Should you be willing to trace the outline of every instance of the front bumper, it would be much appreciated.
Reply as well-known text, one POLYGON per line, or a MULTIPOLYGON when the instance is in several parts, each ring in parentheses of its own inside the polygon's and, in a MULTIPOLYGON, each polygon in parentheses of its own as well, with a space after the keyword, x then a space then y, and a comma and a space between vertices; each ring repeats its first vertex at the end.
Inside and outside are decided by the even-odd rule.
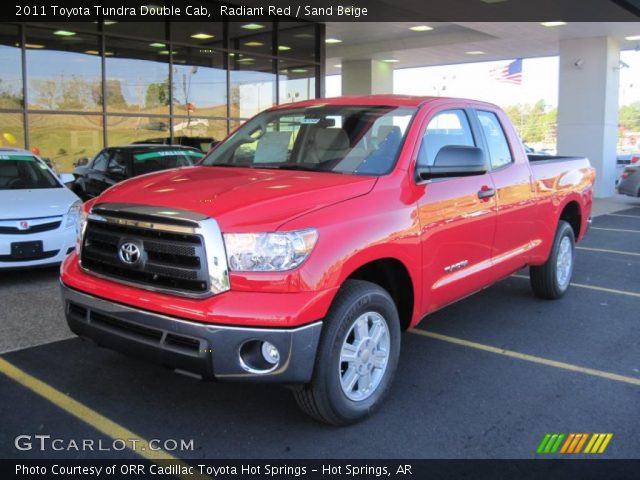
POLYGON ((100 345, 176 369, 205 377, 228 381, 260 381, 295 384, 309 382, 311 378, 322 324, 318 322, 291 329, 246 328, 215 325, 184 320, 120 304, 80 292, 61 284, 65 312, 69 328, 79 336, 91 339, 100 345), (270 370, 257 370, 251 368, 241 360, 240 354, 242 346, 251 341, 267 341, 276 346, 280 353, 280 361, 270 370))
POLYGON ((75 249, 76 233, 74 228, 65 228, 62 226, 54 230, 44 232, 18 235, 19 234, 0 234, 0 270, 22 268, 37 267, 49 265, 60 264, 70 252, 75 249), (28 259, 23 259, 9 258, 11 253, 11 244, 17 242, 31 242, 33 241, 42 241, 43 245, 43 254, 40 258, 28 259))

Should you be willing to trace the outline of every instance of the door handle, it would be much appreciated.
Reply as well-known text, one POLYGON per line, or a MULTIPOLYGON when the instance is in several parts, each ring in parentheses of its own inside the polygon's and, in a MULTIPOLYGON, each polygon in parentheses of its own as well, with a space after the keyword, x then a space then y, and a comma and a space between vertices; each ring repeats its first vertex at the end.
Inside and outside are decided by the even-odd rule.
POLYGON ((478 192, 478 198, 483 200, 487 200, 492 197, 495 196, 495 189, 487 186, 482 186, 480 190, 478 192))

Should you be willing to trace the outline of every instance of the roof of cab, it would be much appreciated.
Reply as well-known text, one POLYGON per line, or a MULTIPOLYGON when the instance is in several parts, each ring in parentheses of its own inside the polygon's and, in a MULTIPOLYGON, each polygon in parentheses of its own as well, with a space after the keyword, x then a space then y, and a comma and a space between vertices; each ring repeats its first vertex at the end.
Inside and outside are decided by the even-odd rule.
POLYGON ((313 99, 293 103, 283 104, 274 107, 270 110, 276 110, 290 108, 329 105, 367 105, 386 106, 409 107, 419 107, 427 103, 435 101, 448 101, 466 103, 496 107, 495 105, 485 102, 461 98, 425 96, 397 95, 387 94, 382 95, 349 96, 313 99))

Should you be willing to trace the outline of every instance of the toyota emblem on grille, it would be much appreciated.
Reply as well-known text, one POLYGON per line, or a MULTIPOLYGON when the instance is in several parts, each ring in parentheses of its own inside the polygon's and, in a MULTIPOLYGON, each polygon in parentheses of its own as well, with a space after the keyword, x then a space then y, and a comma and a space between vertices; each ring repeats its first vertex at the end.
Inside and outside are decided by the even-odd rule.
POLYGON ((124 263, 128 265, 134 265, 140 262, 142 255, 141 248, 136 244, 132 242, 125 242, 120 245, 118 251, 118 255, 120 260, 124 263))

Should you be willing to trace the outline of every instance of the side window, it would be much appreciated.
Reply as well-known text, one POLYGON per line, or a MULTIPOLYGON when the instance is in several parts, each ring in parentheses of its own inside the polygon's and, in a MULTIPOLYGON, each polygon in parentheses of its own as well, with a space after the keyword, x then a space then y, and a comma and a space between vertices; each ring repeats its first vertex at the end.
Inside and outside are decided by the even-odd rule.
POLYGON ((108 156, 108 155, 107 151, 103 151, 95 158, 92 164, 92 169, 103 172, 107 170, 108 156))
POLYGON ((126 160, 125 155, 121 152, 117 151, 112 154, 108 164, 108 168, 107 171, 111 174, 117 175, 124 176, 126 171, 126 160))
POLYGON ((430 120, 425 131, 420 148, 417 161, 418 166, 433 166, 437 154, 442 147, 450 145, 465 146, 475 146, 475 144, 468 119, 463 110, 447 110, 438 113, 430 120))
POLYGON ((495 113, 484 111, 478 111, 477 113, 480 124, 487 142, 491 163, 492 169, 499 168, 512 162, 512 157, 508 142, 505 135, 499 120, 495 113))

